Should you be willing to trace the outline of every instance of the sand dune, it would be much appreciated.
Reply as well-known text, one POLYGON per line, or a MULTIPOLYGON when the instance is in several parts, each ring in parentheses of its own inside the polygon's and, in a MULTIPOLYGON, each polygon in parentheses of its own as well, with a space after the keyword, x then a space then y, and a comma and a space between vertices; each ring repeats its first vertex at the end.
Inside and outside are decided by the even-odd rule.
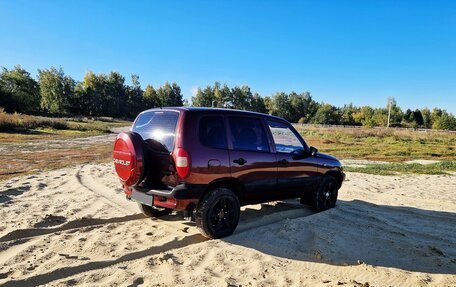
POLYGON ((0 286, 174 286, 178 285, 193 286, 456 286, 456 175, 377 176, 351 173, 340 192, 340 201, 335 209, 316 214, 296 201, 279 202, 244 207, 239 227, 234 235, 222 240, 207 240, 199 234, 193 224, 183 221, 181 214, 173 214, 161 219, 148 219, 139 214, 136 204, 126 200, 109 164, 93 165, 89 164, 12 179, 0 183, 0 286))

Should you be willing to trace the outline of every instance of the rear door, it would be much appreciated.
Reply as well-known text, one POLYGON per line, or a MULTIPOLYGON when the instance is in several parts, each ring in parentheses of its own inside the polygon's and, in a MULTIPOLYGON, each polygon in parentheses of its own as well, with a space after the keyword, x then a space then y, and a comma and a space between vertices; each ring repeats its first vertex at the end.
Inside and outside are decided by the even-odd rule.
POLYGON ((276 156, 271 151, 263 119, 257 117, 241 116, 228 116, 228 122, 230 139, 229 143, 230 155, 230 168, 232 177, 239 179, 245 185, 245 193, 242 200, 252 202, 258 201, 260 202, 274 197, 277 186, 277 171, 276 156))
POLYGON ((312 190, 318 181, 320 175, 318 172, 318 161, 316 157, 310 155, 306 144, 291 125, 285 122, 270 120, 266 120, 273 139, 276 152, 278 168, 278 192, 283 198, 290 197, 298 197, 304 192, 312 190))

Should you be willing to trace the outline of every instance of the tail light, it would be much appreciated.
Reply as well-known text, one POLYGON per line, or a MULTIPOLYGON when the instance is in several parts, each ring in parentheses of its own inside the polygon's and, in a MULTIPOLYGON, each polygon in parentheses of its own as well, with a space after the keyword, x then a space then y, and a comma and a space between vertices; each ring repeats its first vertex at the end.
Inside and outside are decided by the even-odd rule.
POLYGON ((177 148, 176 153, 175 151, 174 157, 176 168, 177 173, 180 178, 184 178, 188 176, 190 172, 190 167, 191 163, 190 161, 190 157, 186 150, 182 148, 177 148))

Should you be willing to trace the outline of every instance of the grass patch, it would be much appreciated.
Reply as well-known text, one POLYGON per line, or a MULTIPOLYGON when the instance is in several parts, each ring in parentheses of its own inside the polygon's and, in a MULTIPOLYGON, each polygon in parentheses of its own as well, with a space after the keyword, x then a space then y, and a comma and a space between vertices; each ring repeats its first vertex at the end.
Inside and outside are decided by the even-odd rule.
POLYGON ((444 161, 439 163, 429 164, 424 164, 426 165, 416 163, 406 164, 397 163, 385 164, 370 164, 363 167, 352 167, 348 166, 344 168, 345 171, 352 172, 357 172, 371 174, 384 175, 407 174, 429 174, 433 175, 442 174, 446 174, 449 172, 456 172, 456 161, 444 161))
POLYGON ((119 120, 107 117, 101 117, 89 118, 85 117, 65 118, 56 118, 18 114, 19 113, 10 114, 5 112, 0 107, 0 142, 4 143, 17 142, 21 142, 25 140, 47 140, 59 138, 67 138, 82 137, 98 135, 105 133, 109 133, 112 128, 132 125, 129 121, 119 120))
POLYGON ((394 162, 400 162, 417 159, 433 159, 445 161, 452 161, 456 160, 456 133, 414 131, 413 130, 370 128, 326 128, 303 126, 295 126, 307 142, 311 145, 317 147, 322 153, 329 153, 341 159, 357 159, 376 160, 394 162))

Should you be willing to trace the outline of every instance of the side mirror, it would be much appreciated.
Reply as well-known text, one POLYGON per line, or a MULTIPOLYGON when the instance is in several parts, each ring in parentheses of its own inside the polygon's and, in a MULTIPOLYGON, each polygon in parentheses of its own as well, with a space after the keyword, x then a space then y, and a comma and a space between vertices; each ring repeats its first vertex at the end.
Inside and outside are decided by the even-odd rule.
POLYGON ((309 150, 309 151, 311 155, 311 156, 315 156, 318 152, 318 149, 312 146, 311 146, 309 150))

